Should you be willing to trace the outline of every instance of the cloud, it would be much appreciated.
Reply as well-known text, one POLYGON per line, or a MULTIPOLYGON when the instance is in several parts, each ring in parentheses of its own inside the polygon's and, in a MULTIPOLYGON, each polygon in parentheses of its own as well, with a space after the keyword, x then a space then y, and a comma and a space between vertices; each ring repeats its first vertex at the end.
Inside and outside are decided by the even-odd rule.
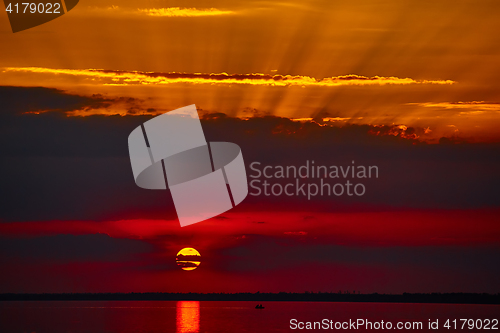
POLYGON ((95 95, 90 97, 70 94, 62 90, 42 87, 24 87, 0 86, 0 99, 2 102, 2 112, 0 116, 11 115, 23 113, 35 113, 43 111, 63 111, 61 112, 83 109, 89 110, 108 107, 111 101, 99 95, 95 95))
POLYGON ((233 11, 216 9, 216 8, 201 9, 193 8, 167 7, 169 8, 156 8, 138 9, 139 12, 145 14, 149 16, 158 17, 190 17, 211 16, 215 16, 233 14, 233 11))
POLYGON ((453 110, 457 109, 461 109, 472 110, 468 111, 460 112, 460 114, 480 114, 486 112, 500 112, 500 103, 496 102, 475 101, 471 101, 465 102, 460 101, 458 102, 435 102, 413 103, 407 103, 407 105, 416 105, 428 108, 446 109, 453 110))
MULTIPOLYGON (((92 220, 161 218, 169 220, 172 225, 176 225, 176 214, 168 191, 148 191, 138 188, 133 181, 128 154, 127 137, 132 130, 152 117, 152 115, 67 117, 74 111, 98 107, 111 109, 117 105, 135 107, 138 114, 146 111, 141 101, 124 97, 110 98, 99 95, 87 97, 73 95, 57 89, 12 87, 1 87, 0 91, 4 105, 0 127, 1 174, 5 175, 0 192, 0 200, 4 202, 0 221, 61 220, 92 220)), ((247 118, 230 117, 223 114, 204 113, 202 124, 207 140, 236 142, 242 148, 248 175, 253 171, 248 168, 251 162, 258 161, 264 165, 302 165, 308 160, 320 165, 350 165, 353 160, 358 164, 379 166, 380 180, 366 180, 367 194, 360 198, 315 197, 306 203, 302 197, 249 197, 244 201, 250 207, 265 203, 260 209, 289 209, 290 205, 303 209, 330 210, 359 209, 365 205, 424 208, 444 208, 497 206, 494 193, 500 185, 498 175, 498 144, 466 144, 458 138, 442 139, 438 146, 421 143, 429 129, 399 125, 356 125, 343 122, 308 119, 301 121, 280 117, 257 115, 247 118), (478 193, 477 186, 483 189, 478 193)), ((253 221, 268 221, 261 217, 253 221)))
POLYGON ((348 75, 318 79, 312 77, 296 75, 264 74, 259 73, 247 74, 209 73, 184 73, 172 72, 168 73, 112 70, 94 69, 57 69, 37 67, 5 67, 2 72, 25 72, 49 75, 66 75, 80 77, 85 79, 100 80, 102 84, 111 85, 161 85, 177 83, 200 84, 225 84, 230 85, 235 84, 269 86, 300 86, 335 87, 339 86, 394 85, 423 84, 431 84, 448 85, 456 82, 449 80, 417 80, 409 78, 388 77, 378 76, 368 77, 357 75, 348 75))
POLYGON ((293 209, 287 209, 286 202, 275 207, 273 203, 261 201, 257 205, 250 198, 243 208, 230 211, 224 220, 214 218, 187 228, 180 228, 176 217, 155 219, 131 219, 95 221, 61 220, 16 222, 0 223, 0 234, 5 238, 27 238, 53 236, 60 234, 83 235, 104 234, 114 238, 121 238, 141 240, 162 248, 171 248, 176 254, 179 248, 190 243, 197 244, 201 250, 212 247, 223 248, 231 245, 232 240, 244 236, 258 235, 273 237, 285 240, 293 236, 308 236, 297 238, 302 240, 322 244, 349 246, 385 247, 410 246, 500 246, 498 235, 499 229, 497 221, 498 209, 412 210, 374 211, 373 208, 359 206, 354 210, 338 209, 331 202, 321 205, 316 202, 305 205, 294 204, 293 209))
MULTIPOLYGON (((4 100, 2 113, 0 113, 0 120, 3 116, 4 120, 16 114, 31 114, 38 115, 46 113, 62 113, 67 116, 79 117, 97 115, 135 115, 139 116, 146 115, 156 115, 164 113, 166 110, 152 106, 149 100, 145 99, 130 97, 111 97, 100 94, 93 94, 89 96, 83 96, 58 89, 39 87, 30 87, 0 86, 0 99, 4 100)), ((3 125, 7 125, 4 121, 3 125)))
POLYGON ((141 114, 156 114, 161 111, 149 107, 141 99, 129 97, 106 97, 100 94, 95 94, 88 96, 84 96, 70 93, 59 89, 40 87, 30 87, 0 86, 0 100, 2 100, 2 110, 0 117, 6 119, 14 115, 27 114, 39 114, 51 112, 58 112, 73 116, 77 116, 97 114, 116 114, 125 113, 130 115, 141 114))
POLYGON ((270 224, 238 223, 253 215, 231 211, 227 223, 222 221, 207 221, 188 230, 174 226, 168 227, 167 221, 124 221, 90 222, 58 221, 0 224, 0 265, 2 269, 0 280, 3 292, 72 292, 76 290, 86 292, 172 291, 177 292, 202 291, 304 291, 315 285, 315 291, 342 288, 361 290, 366 292, 451 291, 495 291, 499 267, 490 263, 498 257, 499 247, 484 243, 484 237, 498 243, 496 217, 498 212, 467 211, 437 212, 392 212, 341 214, 314 214, 323 224, 300 221, 304 215, 291 212, 261 214, 272 220, 270 224), (194 285, 175 265, 175 253, 187 244, 195 246, 202 256, 204 265, 192 277, 200 282, 194 285), (111 237, 100 234, 81 234, 81 228, 108 230, 122 226, 121 234, 114 233, 111 237), (431 239, 442 236, 452 238, 458 235, 470 243, 428 243, 431 239), (119 239, 132 237, 134 230, 145 231, 157 228, 157 233, 141 240, 119 239), (282 233, 290 227, 309 232, 307 237, 291 237, 282 233), (73 229, 77 236, 56 234, 73 229), (424 272, 433 279, 418 278, 424 272), (428 242, 415 244, 415 239, 428 242), (460 276, 459 281, 452 276, 460 276))
POLYGON ((148 253, 152 251, 152 245, 137 240, 125 239, 115 239, 103 234, 77 235, 70 235, 58 234, 60 235, 38 237, 29 239, 23 238, 11 239, 13 238, 2 238, 0 242, 0 252, 3 258, 7 253, 10 260, 18 260, 27 261, 73 262, 78 261, 109 262, 128 261, 140 255, 148 253))
MULTIPOLYGON (((237 243, 218 251, 218 258, 217 269, 232 271, 264 271, 275 270, 290 266, 315 265, 319 264, 380 265, 394 266, 399 268, 416 265, 423 267, 429 267, 455 269, 459 267, 473 269, 477 272, 482 271, 488 271, 491 267, 491 261, 500 252, 499 248, 485 247, 472 249, 468 247, 445 247, 423 246, 418 247, 398 246, 393 247, 375 246, 347 246, 336 244, 328 244, 320 239, 289 237, 280 237, 254 234, 238 239, 237 243)), ((492 271, 498 272, 500 269, 496 267, 492 271)))
POLYGON ((143 15, 153 17, 207 17, 233 14, 236 12, 229 10, 223 10, 215 8, 187 8, 175 7, 153 8, 137 8, 124 7, 116 5, 112 5, 104 7, 94 6, 88 6, 86 9, 97 15, 105 13, 110 13, 122 15, 143 15))
MULTIPOLYGON (((245 201, 246 207, 258 207, 263 204, 260 209, 279 209, 350 210, 371 206, 423 208, 445 208, 498 206, 495 193, 500 185, 498 174, 498 144, 476 144, 434 145, 424 144, 414 138, 425 130, 398 125, 380 127, 367 125, 326 126, 315 121, 299 122, 285 118, 269 116, 242 118, 229 117, 222 114, 207 114, 201 121, 207 141, 223 141, 234 142, 241 146, 248 175, 255 173, 248 166, 256 160, 264 165, 304 165, 308 159, 318 165, 351 165, 353 160, 358 165, 377 165, 381 178, 362 180, 368 192, 360 198, 326 196, 313 198, 309 201, 302 197, 282 197, 249 196, 245 201)), ((61 220, 166 219, 176 226, 176 215, 169 191, 149 191, 138 188, 134 183, 128 154, 127 139, 130 132, 153 116, 106 116, 68 117, 58 111, 38 114, 15 114, 0 128, 0 150, 2 154, 0 174, 5 175, 0 190, 0 199, 3 203, 0 221, 61 220)), ((70 105, 82 106, 73 102, 58 106, 66 110, 70 105)), ((255 217, 254 221, 270 221, 255 217)), ((45 90, 50 95, 55 91, 45 90)))

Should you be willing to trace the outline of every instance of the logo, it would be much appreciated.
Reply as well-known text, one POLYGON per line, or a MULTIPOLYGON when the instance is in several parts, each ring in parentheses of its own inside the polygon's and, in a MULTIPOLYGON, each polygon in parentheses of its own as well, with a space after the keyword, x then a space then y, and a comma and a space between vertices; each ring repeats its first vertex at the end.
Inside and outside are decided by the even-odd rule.
POLYGON ((34 1, 30 0, 29 2, 4 0, 4 2, 12 30, 14 33, 41 25, 61 16, 68 12, 78 4, 79 0, 60 0, 56 1, 52 0, 38 1, 34 1))
POLYGON ((224 213, 242 202, 248 193, 248 187, 246 173, 242 154, 238 145, 227 142, 207 142, 204 135, 195 105, 190 105, 158 116, 146 122, 132 131, 128 139, 130 158, 135 181, 138 186, 145 189, 170 189, 181 227, 197 223, 224 213))

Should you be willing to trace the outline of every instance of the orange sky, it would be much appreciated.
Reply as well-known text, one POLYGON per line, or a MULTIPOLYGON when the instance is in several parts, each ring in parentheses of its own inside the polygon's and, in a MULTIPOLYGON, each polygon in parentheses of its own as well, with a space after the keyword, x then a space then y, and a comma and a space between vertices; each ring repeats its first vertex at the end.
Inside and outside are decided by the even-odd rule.
MULTIPOLYGON (((144 114, 153 107, 158 113, 194 103, 202 110, 244 117, 266 114, 292 118, 329 118, 339 125, 346 123, 411 126, 426 129, 425 141, 435 142, 442 136, 456 136, 472 141, 499 141, 500 101, 498 97, 500 45, 496 32, 500 27, 500 4, 497 0, 463 1, 440 0, 429 3, 396 0, 378 1, 239 1, 212 1, 208 7, 204 1, 187 1, 181 7, 174 1, 148 1, 144 2, 126 1, 115 2, 94 0, 82 2, 72 11, 60 18, 36 28, 12 34, 6 15, 0 15, 0 85, 52 87, 83 95, 102 94, 107 97, 132 97, 140 99, 144 114)), ((127 113, 121 104, 108 109, 92 110, 92 113, 127 113)), ((72 115, 85 115, 84 111, 72 115)))

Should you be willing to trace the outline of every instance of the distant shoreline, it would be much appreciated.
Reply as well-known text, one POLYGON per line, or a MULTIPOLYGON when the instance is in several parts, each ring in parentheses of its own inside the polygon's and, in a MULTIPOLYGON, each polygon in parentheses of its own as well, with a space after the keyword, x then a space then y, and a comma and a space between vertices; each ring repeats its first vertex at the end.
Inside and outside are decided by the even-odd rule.
POLYGON ((433 293, 425 294, 419 293, 383 294, 315 293, 311 292, 301 293, 260 293, 255 293, 60 293, 22 294, 8 293, 0 294, 0 301, 181 301, 254 301, 258 302, 273 301, 297 301, 320 302, 370 302, 393 303, 415 303, 470 304, 500 304, 500 294, 453 293, 433 293))

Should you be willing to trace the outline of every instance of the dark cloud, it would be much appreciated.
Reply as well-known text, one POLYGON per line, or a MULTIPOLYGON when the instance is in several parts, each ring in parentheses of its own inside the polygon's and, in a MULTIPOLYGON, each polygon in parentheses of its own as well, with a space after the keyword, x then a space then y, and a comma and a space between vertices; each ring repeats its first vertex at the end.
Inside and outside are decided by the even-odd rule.
MULTIPOLYGON (((218 115, 213 117, 206 117, 203 127, 208 140, 236 142, 242 147, 248 175, 257 175, 249 166, 255 160, 261 163, 260 169, 267 165, 276 166, 292 165, 299 167, 313 161, 315 165, 336 166, 350 166, 354 160, 356 165, 379 166, 379 179, 359 179, 366 187, 366 194, 362 197, 316 197, 311 201, 322 201, 329 204, 332 210, 338 210, 341 205, 355 205, 361 203, 377 207, 454 208, 462 208, 498 206, 498 201, 495 194, 500 185, 500 178, 496 172, 500 167, 500 144, 425 144, 404 135, 373 135, 373 130, 391 132, 391 126, 375 127, 367 125, 347 125, 343 127, 329 127, 313 122, 295 122, 285 118, 271 117, 258 117, 245 120, 218 115)), ((289 203, 286 209, 294 209, 295 205, 307 205, 305 197, 249 197, 245 200, 248 203, 260 200, 275 204, 285 201, 289 203)), ((283 184, 291 180, 285 180, 271 180, 283 184)))
POLYGON ((310 237, 302 232, 292 232, 296 237, 285 234, 281 237, 252 234, 239 238, 238 242, 229 247, 217 251, 214 256, 218 259, 212 262, 217 270, 242 271, 263 271, 309 263, 351 264, 356 265, 385 265, 398 267, 405 266, 415 266, 453 269, 458 268, 465 270, 480 272, 490 271, 500 273, 500 268, 491 266, 492 260, 499 255, 500 250, 496 247, 477 247, 473 249, 465 247, 420 246, 416 247, 393 246, 387 247, 354 247, 328 243, 329 236, 310 237))
POLYGON ((13 120, 12 116, 29 113, 37 113, 58 112, 68 114, 72 112, 79 111, 78 116, 97 109, 109 110, 108 114, 113 112, 108 109, 112 106, 118 106, 131 115, 156 113, 156 109, 144 105, 144 101, 140 99, 131 97, 107 97, 101 94, 94 94, 90 96, 83 96, 70 93, 59 89, 39 87, 0 86, 0 99, 2 103, 0 111, 0 119, 4 121, 0 125, 10 125, 9 120, 13 120))
POLYGON ((18 260, 22 262, 28 261, 32 263, 43 262, 59 263, 64 262, 84 262, 88 261, 97 262, 111 262, 128 261, 140 255, 148 253, 152 251, 152 245, 138 240, 124 239, 115 239, 103 234, 95 234, 93 235, 60 235, 32 238, 27 239, 23 238, 18 239, 4 238, 0 239, 0 257, 3 262, 8 255, 8 260, 18 260))
MULTIPOLYGON (((300 85, 312 85, 320 83, 328 84, 333 82, 352 81, 364 81, 383 82, 407 84, 409 80, 413 83, 441 83, 450 84, 454 81, 417 81, 403 78, 375 76, 370 77, 352 74, 318 79, 307 76, 257 73, 245 74, 213 73, 197 73, 175 72, 153 72, 135 71, 113 70, 87 69, 87 73, 94 73, 113 74, 117 76, 115 82, 122 82, 123 78, 127 78, 126 82, 129 83, 136 81, 135 83, 155 83, 157 81, 149 82, 143 77, 159 79, 167 81, 172 79, 197 80, 213 80, 223 82, 225 81, 249 83, 254 80, 267 81, 271 84, 276 83, 280 83, 284 84, 293 83, 300 85)), ((74 74, 71 70, 67 70, 66 74, 74 74)), ((78 73, 77 75, 86 75, 78 73)))
POLYGON ((18 114, 27 112, 50 111, 71 111, 84 108, 100 108, 108 106, 110 101, 106 99, 101 95, 95 95, 91 97, 82 96, 70 94, 58 89, 39 87, 26 87, 0 86, 0 99, 2 102, 0 116, 4 117, 8 115, 18 114))
MULTIPOLYGON (((205 115, 201 120, 207 141, 225 141, 237 143, 242 149, 248 175, 255 174, 248 166, 256 160, 262 165, 303 166, 308 159, 318 165, 350 166, 354 160, 356 165, 379 166, 379 179, 362 179, 367 192, 363 197, 334 196, 314 197, 310 200, 304 197, 248 196, 239 209, 255 209, 257 203, 263 209, 318 209, 317 202, 326 210, 358 209, 363 206, 369 209, 418 208, 466 208, 498 206, 497 190, 500 186, 500 161, 500 144, 423 144, 415 138, 419 130, 408 128, 397 132, 393 126, 346 125, 342 127, 326 126, 316 122, 299 122, 284 118, 268 116, 256 116, 248 119, 232 118, 220 113, 205 115)), ((17 97, 7 99, 4 115, 9 113, 10 119, 0 127, 1 175, 0 199, 3 203, 0 220, 7 221, 66 219, 73 220, 88 220, 144 218, 176 218, 170 194, 166 191, 150 191, 137 188, 133 180, 128 154, 127 139, 130 132, 153 116, 108 116, 68 117, 62 112, 87 105, 93 106, 112 102, 99 95, 89 98, 64 94, 60 90, 41 88, 4 88, 3 93, 17 97), (62 111, 37 114, 22 114, 26 111, 41 108, 62 111), (10 101, 17 98, 25 99, 26 103, 10 101)))
POLYGON ((382 292, 386 290, 392 292, 429 292, 433 291, 446 292, 493 292, 497 291, 499 268, 491 264, 499 254, 498 247, 435 247, 431 246, 417 247, 356 247, 328 244, 323 240, 304 237, 273 237, 258 235, 247 235, 238 239, 238 243, 230 247, 222 249, 213 254, 218 260, 207 260, 203 263, 212 269, 237 276, 242 275, 252 277, 260 282, 261 290, 268 288, 282 290, 302 290, 329 291, 333 288, 356 290, 361 288, 362 292, 382 292))

